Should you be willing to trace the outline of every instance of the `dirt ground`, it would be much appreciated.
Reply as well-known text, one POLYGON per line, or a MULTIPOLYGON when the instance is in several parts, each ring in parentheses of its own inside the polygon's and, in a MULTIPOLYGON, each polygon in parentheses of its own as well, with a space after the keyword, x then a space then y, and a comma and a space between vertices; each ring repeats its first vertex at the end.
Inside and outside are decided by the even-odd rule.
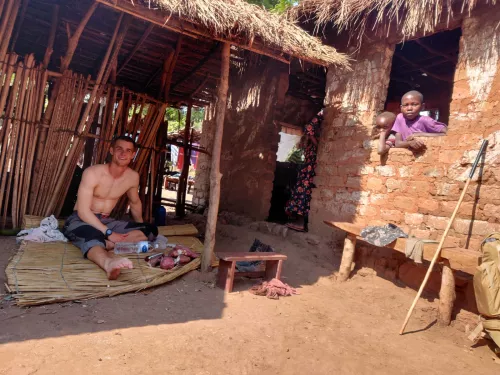
MULTIPOLYGON (((203 281, 199 272, 193 272, 169 284, 144 292, 103 299, 51 305, 26 309, 15 307, 5 294, 0 306, 0 374, 153 374, 305 374, 499 374, 500 366, 494 361, 492 351, 483 343, 471 348, 465 334, 466 326, 475 324, 471 313, 460 312, 452 326, 443 328, 435 324, 437 301, 421 300, 409 325, 407 334, 399 337, 398 332, 407 311, 415 295, 415 291, 374 276, 369 270, 362 270, 346 283, 336 283, 332 275, 338 266, 339 254, 303 234, 294 234, 286 240, 240 227, 220 225, 216 250, 223 251, 248 250, 255 237, 290 256, 284 266, 284 281, 299 289, 300 295, 274 300, 252 295, 246 290, 255 282, 242 280, 235 283, 235 292, 226 296, 209 282, 203 281)), ((0 244, 0 265, 4 268, 17 247, 13 238, 2 238, 0 244)))

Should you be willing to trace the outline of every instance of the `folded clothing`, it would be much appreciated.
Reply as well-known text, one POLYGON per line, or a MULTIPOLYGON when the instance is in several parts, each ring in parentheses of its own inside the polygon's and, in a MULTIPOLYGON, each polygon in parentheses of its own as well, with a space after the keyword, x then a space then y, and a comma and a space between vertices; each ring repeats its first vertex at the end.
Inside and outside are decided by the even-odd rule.
POLYGON ((365 228, 361 231, 361 237, 366 241, 373 245, 382 247, 387 245, 394 241, 398 238, 407 238, 408 236, 402 229, 393 224, 387 224, 383 226, 369 226, 365 228))
POLYGON ((54 215, 51 216, 43 219, 40 224, 40 227, 36 228, 32 228, 20 231, 17 235, 17 239, 16 240, 18 243, 23 240, 37 242, 53 242, 57 241, 68 242, 67 238, 58 230, 58 222, 54 215))

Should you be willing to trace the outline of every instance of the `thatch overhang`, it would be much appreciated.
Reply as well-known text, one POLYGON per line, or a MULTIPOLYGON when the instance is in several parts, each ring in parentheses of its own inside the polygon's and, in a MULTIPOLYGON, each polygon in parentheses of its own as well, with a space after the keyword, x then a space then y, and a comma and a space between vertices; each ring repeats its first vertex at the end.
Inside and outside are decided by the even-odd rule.
POLYGON ((101 3, 172 30, 197 38, 209 38, 220 41, 227 41, 236 46, 287 62, 292 57, 323 66, 337 65, 343 67, 347 67, 349 61, 346 55, 337 52, 333 47, 325 45, 317 38, 309 34, 293 22, 289 20, 283 15, 276 14, 242 0, 96 0, 101 3))
MULTIPOLYGON (((156 97, 161 87, 163 67, 171 52, 176 50, 180 41, 179 51, 171 80, 169 103, 175 105, 190 102, 196 105, 206 105, 213 101, 220 74, 221 45, 226 41, 232 42, 231 61, 233 66, 244 68, 247 64, 263 55, 288 63, 292 57, 317 64, 348 68, 348 58, 331 47, 322 44, 319 39, 310 35, 294 24, 286 21, 283 16, 269 13, 263 9, 240 0, 216 0, 212 1, 192 0, 162 1, 98 0, 98 5, 84 29, 69 67, 73 71, 95 77, 111 40, 115 26, 123 13, 131 20, 118 56, 115 84, 156 97)), ((68 44, 68 36, 73 34, 94 0, 29 0, 14 50, 21 55, 34 53, 37 61, 43 61, 51 28, 54 6, 59 5, 58 19, 53 53, 48 64, 49 72, 59 72, 68 44)))
POLYGON ((402 40, 410 39, 415 36, 429 34, 437 30, 440 25, 448 26, 467 15, 473 10, 481 6, 490 6, 498 4, 499 0, 303 0, 291 12, 291 19, 314 22, 316 30, 324 29, 327 25, 331 25, 340 32, 347 31, 354 37, 359 38, 365 33, 373 32, 377 30, 387 36, 392 33, 400 35, 402 40))

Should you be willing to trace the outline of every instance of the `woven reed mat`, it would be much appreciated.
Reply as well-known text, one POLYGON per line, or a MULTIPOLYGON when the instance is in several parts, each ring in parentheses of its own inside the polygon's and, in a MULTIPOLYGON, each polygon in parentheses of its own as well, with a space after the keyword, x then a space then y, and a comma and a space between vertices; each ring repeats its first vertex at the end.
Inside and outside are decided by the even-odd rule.
MULTIPOLYGON (((53 303, 113 296, 124 293, 138 291, 166 283, 200 266, 200 258, 193 260, 186 265, 167 271, 157 268, 150 268, 144 260, 145 254, 133 254, 126 256, 134 262, 134 270, 123 269, 117 280, 109 281, 105 272, 92 262, 83 258, 80 250, 71 244, 59 242, 51 243, 44 243, 24 242, 17 253, 11 260, 6 268, 7 284, 18 306, 29 306, 53 303)), ((202 253, 203 245, 196 237, 169 237, 169 242, 187 246, 198 253, 202 253)))
MULTIPOLYGON (((159 233, 167 237, 170 236, 197 236, 199 232, 194 225, 190 224, 183 225, 163 226, 158 227, 159 233)), ((23 219, 23 223, 22 225, 23 229, 36 228, 40 226, 40 222, 44 218, 40 216, 25 215, 23 219)), ((65 220, 58 220, 59 224, 59 228, 63 228, 65 220)))

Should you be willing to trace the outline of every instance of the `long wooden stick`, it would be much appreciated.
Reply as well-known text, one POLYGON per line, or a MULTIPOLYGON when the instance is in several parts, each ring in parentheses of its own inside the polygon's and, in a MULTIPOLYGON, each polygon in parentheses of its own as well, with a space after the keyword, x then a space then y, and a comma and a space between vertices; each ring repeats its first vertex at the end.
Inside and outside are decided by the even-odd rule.
POLYGON ((227 104, 228 83, 229 79, 230 51, 230 43, 225 43, 222 48, 221 59, 221 77, 217 97, 215 125, 216 126, 213 146, 210 176, 210 185, 209 208, 208 212, 204 246, 201 266, 202 272, 208 272, 211 266, 212 256, 215 243, 216 226, 220 199, 220 183, 222 176, 220 172, 220 159, 222 144, 223 131, 224 121, 227 104))
POLYGON ((52 17, 51 24, 51 29, 49 34, 49 38, 47 43, 47 47, 44 55, 43 64, 44 68, 48 68, 53 51, 54 43, 57 30, 59 15, 59 6, 60 5, 56 4, 53 7, 52 17))
POLYGON ((471 171, 463 189, 461 195, 457 204, 454 210, 446 228, 441 238, 440 242, 425 276, 425 277, 415 298, 409 310, 401 329, 399 333, 401 335, 403 334, 407 324, 416 305, 427 283, 434 266, 437 260, 439 259, 442 247, 459 209, 466 193, 469 185, 474 175, 477 166, 481 156, 485 150, 488 140, 483 140, 480 150, 472 167, 471 171))

